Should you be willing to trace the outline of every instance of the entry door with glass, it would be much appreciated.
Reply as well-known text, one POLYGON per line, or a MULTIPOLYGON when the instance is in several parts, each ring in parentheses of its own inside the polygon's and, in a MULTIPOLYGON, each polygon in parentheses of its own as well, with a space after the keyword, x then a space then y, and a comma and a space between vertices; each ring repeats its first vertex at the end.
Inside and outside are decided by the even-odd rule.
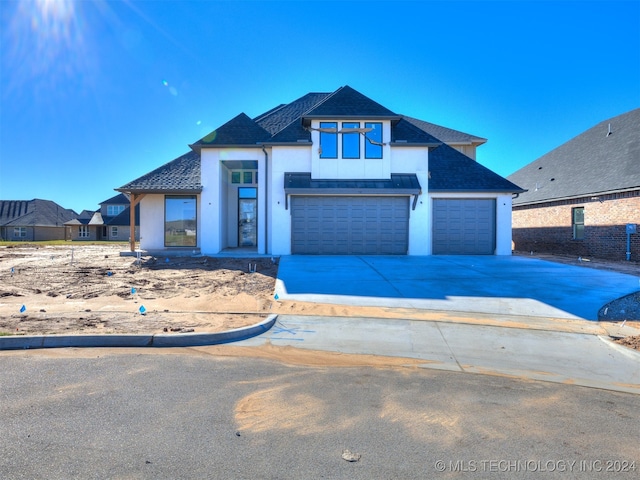
POLYGON ((238 189, 238 247, 250 247, 257 246, 257 189, 252 187, 242 187, 238 189))

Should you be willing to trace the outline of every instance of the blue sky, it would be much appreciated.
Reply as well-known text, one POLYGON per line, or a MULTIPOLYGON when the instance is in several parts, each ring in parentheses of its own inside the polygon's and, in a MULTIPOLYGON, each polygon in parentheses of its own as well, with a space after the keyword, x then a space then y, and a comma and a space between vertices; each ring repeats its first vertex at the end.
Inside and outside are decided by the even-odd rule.
POLYGON ((640 1, 494 1, 351 1, 144 1, 0 0, 0 200, 49 199, 75 211, 98 209, 98 204, 116 194, 113 190, 186 152, 190 144, 242 112, 252 117, 313 91, 331 92, 346 84, 394 111, 489 139, 478 151, 479 162, 505 177, 599 122, 640 107, 640 1))

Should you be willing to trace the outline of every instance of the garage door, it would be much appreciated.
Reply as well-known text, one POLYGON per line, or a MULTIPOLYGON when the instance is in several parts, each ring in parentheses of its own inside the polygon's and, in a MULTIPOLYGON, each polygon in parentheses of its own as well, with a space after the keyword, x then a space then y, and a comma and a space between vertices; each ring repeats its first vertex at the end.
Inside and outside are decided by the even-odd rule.
POLYGON ((368 197, 342 196, 293 196, 291 200, 292 232, 292 254, 406 254, 408 249, 409 196, 368 197))
POLYGON ((486 254, 494 254, 495 248, 495 199, 433 199, 433 254, 469 255, 486 254))

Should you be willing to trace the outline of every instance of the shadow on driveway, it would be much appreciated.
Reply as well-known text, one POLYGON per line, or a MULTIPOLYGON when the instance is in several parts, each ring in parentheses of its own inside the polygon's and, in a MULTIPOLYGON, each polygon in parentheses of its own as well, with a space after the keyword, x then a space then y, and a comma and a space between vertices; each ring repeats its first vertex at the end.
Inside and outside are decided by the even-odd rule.
POLYGON ((295 256, 281 257, 275 294, 281 299, 348 305, 411 308, 484 313, 506 315, 520 315, 597 320, 598 310, 606 303, 639 290, 640 284, 638 276, 574 266, 517 256, 295 256))

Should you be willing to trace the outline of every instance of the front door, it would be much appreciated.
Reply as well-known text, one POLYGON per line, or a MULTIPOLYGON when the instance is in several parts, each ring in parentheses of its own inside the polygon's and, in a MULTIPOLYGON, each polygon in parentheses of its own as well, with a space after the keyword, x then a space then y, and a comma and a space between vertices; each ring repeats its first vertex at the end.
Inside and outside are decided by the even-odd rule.
POLYGON ((242 187, 238 189, 238 247, 253 247, 257 246, 257 188, 242 187))

